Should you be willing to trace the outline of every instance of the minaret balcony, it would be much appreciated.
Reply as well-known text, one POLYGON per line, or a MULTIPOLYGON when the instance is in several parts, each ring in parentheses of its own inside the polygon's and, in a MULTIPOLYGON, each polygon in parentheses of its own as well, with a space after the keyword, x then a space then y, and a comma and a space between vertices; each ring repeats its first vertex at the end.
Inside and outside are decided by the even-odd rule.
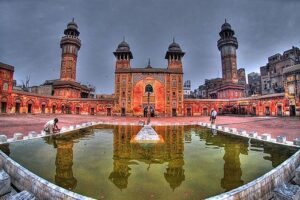
POLYGON ((81 41, 78 37, 74 36, 63 36, 61 40, 60 45, 62 48, 62 45, 69 44, 73 44, 79 47, 80 49, 81 45, 81 41))
POLYGON ((238 42, 236 37, 230 37, 232 38, 228 38, 222 39, 222 38, 218 40, 217 45, 218 43, 218 48, 219 50, 223 47, 221 46, 228 45, 230 46, 231 45, 237 48, 238 48, 238 42))

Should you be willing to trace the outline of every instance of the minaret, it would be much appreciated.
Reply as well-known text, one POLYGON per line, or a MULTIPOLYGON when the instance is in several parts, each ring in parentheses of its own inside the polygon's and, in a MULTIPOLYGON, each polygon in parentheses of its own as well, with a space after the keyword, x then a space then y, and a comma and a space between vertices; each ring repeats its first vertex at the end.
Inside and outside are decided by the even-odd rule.
POLYGON ((175 40, 173 37, 173 42, 169 45, 168 50, 166 53, 165 58, 166 59, 168 60, 168 69, 181 69, 182 71, 182 57, 184 56, 185 52, 182 51, 179 44, 175 42, 175 40))
POLYGON ((225 19, 225 23, 222 25, 221 30, 219 34, 221 38, 218 41, 218 49, 219 49, 221 53, 222 69, 222 77, 225 82, 230 83, 237 83, 238 81, 237 71, 236 52, 237 47, 238 49, 238 45, 237 38, 233 36, 235 34, 233 30, 232 31, 231 26, 225 19))
POLYGON ((60 78, 62 80, 72 81, 76 81, 76 67, 78 52, 81 46, 81 42, 79 38, 78 37, 80 33, 78 30, 78 27, 73 18, 72 22, 68 23, 67 27, 68 28, 64 30, 64 35, 61 40, 60 45, 60 46, 62 50, 61 69, 60 78))
POLYGON ((133 56, 129 46, 127 42, 125 42, 125 38, 123 38, 123 40, 118 46, 115 52, 113 52, 116 58, 116 69, 125 68, 130 68, 130 60, 133 59, 133 56))

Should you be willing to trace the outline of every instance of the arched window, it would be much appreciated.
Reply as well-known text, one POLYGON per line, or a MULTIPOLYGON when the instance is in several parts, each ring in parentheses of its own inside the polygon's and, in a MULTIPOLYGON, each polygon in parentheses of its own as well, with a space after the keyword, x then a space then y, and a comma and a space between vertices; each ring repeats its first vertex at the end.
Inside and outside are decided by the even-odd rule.
POLYGON ((147 86, 146 84, 145 91, 147 94, 148 92, 151 93, 153 92, 153 88, 152 85, 148 84, 147 86))

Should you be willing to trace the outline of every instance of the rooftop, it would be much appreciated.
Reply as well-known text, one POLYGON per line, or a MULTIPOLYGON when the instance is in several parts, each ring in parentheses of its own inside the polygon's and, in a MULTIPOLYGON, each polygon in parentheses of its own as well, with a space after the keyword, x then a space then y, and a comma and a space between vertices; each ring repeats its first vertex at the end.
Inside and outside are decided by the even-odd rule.
POLYGON ((14 67, 10 65, 0 62, 0 68, 7 69, 7 70, 14 71, 14 67))

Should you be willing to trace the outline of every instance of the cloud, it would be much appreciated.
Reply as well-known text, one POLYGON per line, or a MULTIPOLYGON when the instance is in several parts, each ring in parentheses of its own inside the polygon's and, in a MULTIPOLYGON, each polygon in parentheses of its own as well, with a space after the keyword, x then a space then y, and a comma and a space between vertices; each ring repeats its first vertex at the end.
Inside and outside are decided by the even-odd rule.
POLYGON ((114 87, 114 77, 115 59, 112 53, 124 36, 130 45, 134 58, 132 62, 132 67, 142 67, 146 65, 147 59, 151 57, 151 64, 155 67, 166 67, 167 62, 163 57, 174 36, 186 53, 184 60, 184 80, 191 79, 193 89, 203 83, 204 79, 216 77, 221 75, 221 68, 220 55, 216 45, 219 35, 220 28, 226 17, 235 31, 239 44, 237 61, 239 66, 245 68, 247 73, 254 71, 259 71, 259 67, 267 63, 267 57, 279 52, 280 53, 294 46, 299 46, 300 40, 299 34, 300 2, 291 0, 287 1, 280 0, 270 1, 239 1, 235 0, 219 1, 215 0, 207 1, 191 0, 183 1, 175 0, 153 1, 128 0, 118 1, 45 1, 0 1, 1 10, 0 17, 0 61, 16 66, 15 79, 21 81, 27 74, 31 75, 33 85, 41 84, 47 79, 59 78, 61 49, 60 51, 59 43, 68 22, 74 17, 79 27, 82 44, 78 57, 77 80, 83 83, 90 83, 96 86, 98 93, 113 93, 114 87))

